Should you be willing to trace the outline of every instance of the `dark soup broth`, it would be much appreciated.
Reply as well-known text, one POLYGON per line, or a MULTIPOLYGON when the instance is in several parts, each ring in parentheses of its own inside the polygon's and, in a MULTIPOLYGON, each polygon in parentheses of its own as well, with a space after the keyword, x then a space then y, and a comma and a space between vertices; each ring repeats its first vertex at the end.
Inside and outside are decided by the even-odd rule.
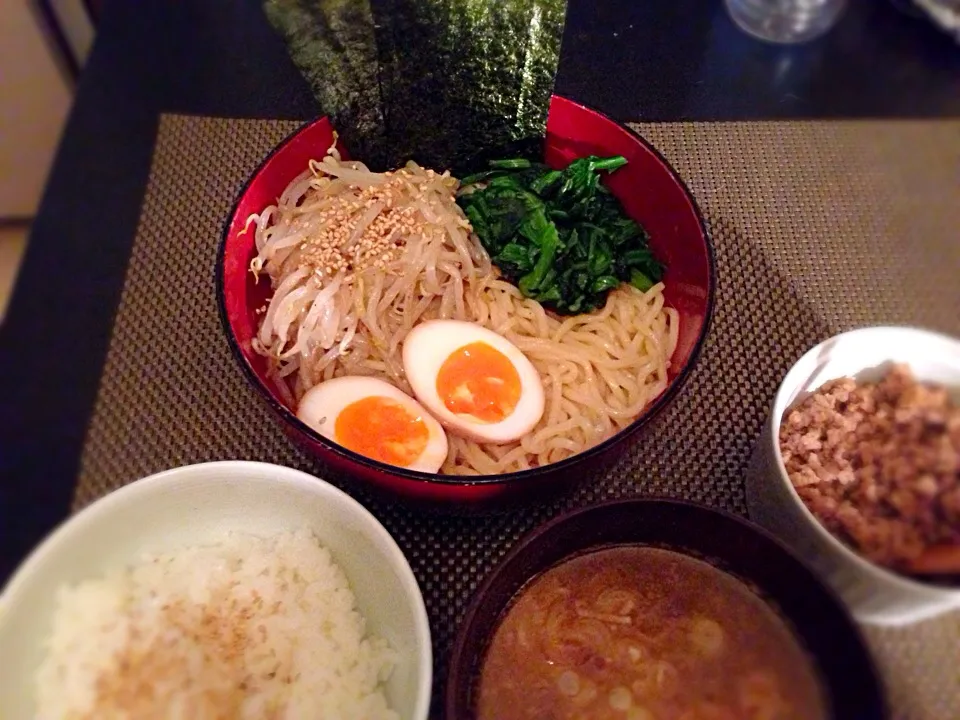
POLYGON ((707 563, 668 550, 624 546, 599 550, 570 559, 542 574, 523 589, 500 622, 483 662, 475 707, 480 720, 826 720, 823 701, 813 666, 783 621, 743 583, 707 563))

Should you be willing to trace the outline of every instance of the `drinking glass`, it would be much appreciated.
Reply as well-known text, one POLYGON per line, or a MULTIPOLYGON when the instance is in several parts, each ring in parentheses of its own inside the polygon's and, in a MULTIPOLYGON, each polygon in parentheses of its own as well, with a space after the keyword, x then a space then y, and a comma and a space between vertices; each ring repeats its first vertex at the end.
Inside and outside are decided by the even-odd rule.
POLYGON ((846 5, 847 0, 724 0, 731 17, 740 28, 760 39, 776 43, 796 43, 808 41, 824 33, 834 25, 846 5))

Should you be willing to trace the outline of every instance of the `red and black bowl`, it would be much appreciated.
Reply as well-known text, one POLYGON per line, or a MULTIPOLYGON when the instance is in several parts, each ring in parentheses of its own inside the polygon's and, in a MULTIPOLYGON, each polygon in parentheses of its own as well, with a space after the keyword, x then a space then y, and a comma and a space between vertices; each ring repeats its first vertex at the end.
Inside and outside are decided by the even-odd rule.
POLYGON ((561 516, 522 538, 480 586, 469 605, 450 656, 444 697, 445 717, 449 720, 470 720, 475 717, 476 690, 485 655, 499 622, 515 597, 531 580, 567 559, 594 550, 614 546, 648 546, 670 550, 707 562, 741 581, 776 613, 800 644, 819 679, 827 720, 882 720, 889 717, 882 684, 859 631, 839 599, 802 561, 771 535, 754 524, 725 512, 686 502, 655 499, 636 499, 607 502, 561 516))
POLYGON ((308 160, 320 158, 333 141, 333 128, 327 118, 318 119, 296 132, 270 154, 245 185, 225 227, 216 264, 216 293, 220 316, 232 352, 246 378, 273 411, 288 435, 316 457, 373 489, 432 505, 470 509, 498 505, 504 501, 561 489, 624 450, 633 436, 678 395, 698 358, 707 333, 714 302, 716 281, 713 251, 699 208, 685 184, 662 156, 641 136, 595 111, 555 95, 551 103, 544 146, 545 162, 555 167, 564 167, 577 157, 623 155, 629 163, 610 176, 608 186, 621 202, 627 213, 644 226, 651 235, 651 248, 667 267, 664 279, 666 302, 678 311, 680 321, 678 346, 672 358, 669 386, 631 425, 595 447, 563 461, 521 472, 490 476, 462 477, 416 472, 376 462, 331 442, 301 422, 268 376, 265 359, 250 346, 258 326, 257 309, 263 306, 270 292, 269 282, 256 283, 248 265, 255 255, 254 232, 244 232, 247 218, 274 203, 288 184, 308 167, 308 160))

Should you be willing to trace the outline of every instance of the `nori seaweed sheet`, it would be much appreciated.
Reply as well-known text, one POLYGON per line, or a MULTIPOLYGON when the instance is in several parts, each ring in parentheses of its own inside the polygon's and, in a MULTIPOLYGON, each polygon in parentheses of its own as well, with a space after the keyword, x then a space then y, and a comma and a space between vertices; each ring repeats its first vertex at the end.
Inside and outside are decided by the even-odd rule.
POLYGON ((378 79, 378 60, 374 24, 368 0, 265 0, 263 9, 269 21, 285 39, 289 54, 304 76, 325 113, 331 117, 354 157, 368 159, 378 166, 385 162, 385 151, 388 146, 378 79))
POLYGON ((561 0, 265 0, 267 16, 287 42, 291 56, 306 77, 325 112, 331 115, 352 154, 378 169, 396 167, 411 158, 429 167, 464 170, 475 165, 478 158, 516 147, 529 148, 531 140, 542 138, 559 56, 566 2, 561 0))

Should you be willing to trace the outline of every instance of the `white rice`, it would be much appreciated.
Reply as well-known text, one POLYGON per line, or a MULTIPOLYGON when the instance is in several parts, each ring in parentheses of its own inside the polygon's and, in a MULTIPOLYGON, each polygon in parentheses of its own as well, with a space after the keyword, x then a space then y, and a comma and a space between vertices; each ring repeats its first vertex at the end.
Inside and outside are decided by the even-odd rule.
POLYGON ((396 720, 399 716, 387 706, 382 686, 392 670, 396 654, 383 639, 368 634, 345 575, 310 531, 301 531, 264 539, 233 532, 216 544, 145 558, 139 565, 60 590, 46 657, 37 674, 38 720, 260 719, 396 720))

